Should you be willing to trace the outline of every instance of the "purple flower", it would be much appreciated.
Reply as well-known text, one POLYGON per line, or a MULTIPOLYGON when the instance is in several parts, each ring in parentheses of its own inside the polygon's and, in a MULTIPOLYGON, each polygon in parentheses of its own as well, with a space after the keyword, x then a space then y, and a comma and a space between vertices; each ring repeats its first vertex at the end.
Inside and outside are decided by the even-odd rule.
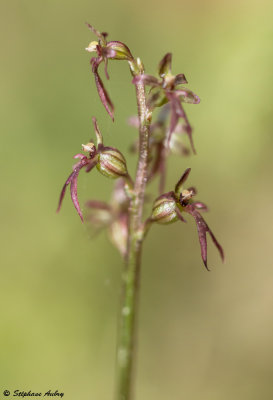
POLYGON ((175 186, 175 190, 164 194, 157 198, 154 203, 151 217, 149 219, 150 222, 156 222, 162 224, 167 224, 172 223, 178 220, 186 222, 182 214, 185 212, 191 215, 195 220, 197 227, 198 234, 201 250, 202 259, 206 268, 208 269, 207 264, 207 241, 206 234, 208 233, 211 237, 221 256, 222 260, 224 260, 224 254, 223 249, 217 240, 199 211, 208 211, 207 206, 201 202, 194 202, 193 199, 197 192, 195 188, 191 187, 187 189, 183 188, 191 170, 190 168, 187 168, 175 186))
POLYGON ((70 185, 71 199, 82 221, 83 221, 83 218, 78 199, 77 188, 77 181, 80 170, 85 167, 87 173, 89 172, 96 166, 100 173, 110 178, 114 179, 122 177, 128 185, 131 185, 131 179, 128 173, 125 159, 121 152, 115 148, 111 147, 107 147, 103 145, 103 139, 97 124, 96 118, 92 118, 97 139, 97 148, 92 141, 83 146, 82 144, 83 151, 88 152, 87 156, 80 153, 75 155, 74 158, 80 158, 79 162, 73 166, 73 171, 69 176, 62 189, 57 210, 59 212, 65 195, 67 186, 70 185))
POLYGON ((93 200, 89 200, 86 204, 89 210, 87 217, 88 220, 92 225, 98 231, 104 228, 107 228, 109 238, 113 244, 125 258, 127 250, 128 228, 129 217, 128 213, 130 202, 125 190, 125 186, 123 180, 118 180, 115 185, 112 198, 109 203, 93 200))
POLYGON ((98 70, 99 65, 103 62, 105 63, 105 74, 107 79, 109 79, 108 71, 107 68, 109 59, 116 60, 122 60, 133 61, 134 59, 128 47, 124 43, 117 41, 113 41, 107 42, 106 38, 109 35, 105 32, 101 33, 94 28, 94 27, 87 23, 88 28, 98 37, 98 41, 92 41, 86 49, 89 52, 97 52, 97 57, 91 58, 90 62, 92 67, 92 71, 94 74, 96 86, 101 100, 106 110, 112 119, 114 121, 114 106, 107 92, 99 75, 98 70))
POLYGON ((172 55, 171 53, 167 53, 159 63, 158 71, 160 79, 150 75, 144 74, 138 75, 134 77, 133 82, 134 84, 141 82, 151 87, 151 89, 147 99, 148 106, 152 109, 155 107, 159 107, 168 102, 171 108, 171 114, 168 141, 170 144, 171 137, 177 126, 179 119, 183 119, 184 130, 187 134, 189 138, 193 152, 196 153, 192 138, 192 128, 188 120, 187 116, 181 103, 199 104, 200 98, 187 88, 180 85, 184 85, 188 83, 184 74, 172 75, 171 71, 172 55))

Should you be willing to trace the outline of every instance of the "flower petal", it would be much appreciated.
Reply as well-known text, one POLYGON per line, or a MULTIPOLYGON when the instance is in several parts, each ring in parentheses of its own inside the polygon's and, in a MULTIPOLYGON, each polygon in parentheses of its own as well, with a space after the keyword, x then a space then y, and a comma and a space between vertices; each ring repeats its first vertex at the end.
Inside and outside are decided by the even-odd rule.
POLYGON ((99 65, 102 61, 102 60, 103 59, 99 58, 97 59, 93 59, 91 60, 93 73, 94 73, 95 81, 99 96, 106 110, 114 122, 114 106, 108 94, 98 73, 98 69, 99 65))
POLYGON ((182 191, 182 187, 185 182, 187 179, 191 171, 191 168, 187 168, 184 172, 181 177, 177 183, 175 187, 175 192, 176 194, 180 194, 182 191))
POLYGON ((109 49, 109 53, 108 58, 112 58, 116 60, 125 60, 130 61, 134 59, 131 53, 129 48, 123 43, 119 41, 111 41, 107 43, 107 49, 109 49), (113 56, 110 56, 110 51, 112 51, 113 56))
POLYGON ((73 171, 69 176, 64 185, 62 189, 57 210, 57 212, 59 212, 62 204, 63 199, 65 195, 66 189, 66 187, 70 184, 71 199, 83 223, 83 218, 81 210, 79 204, 77 193, 77 181, 79 173, 79 172, 82 168, 90 163, 95 165, 97 163, 92 160, 88 159, 85 155, 79 154, 73 157, 76 158, 81 158, 81 159, 78 163, 73 166, 73 171))
POLYGON ((209 233, 213 241, 219 252, 222 259, 223 261, 224 259, 224 252, 222 247, 217 240, 205 221, 201 215, 192 204, 190 204, 185 207, 184 206, 184 210, 193 216, 195 220, 197 227, 199 239, 201 250, 201 254, 205 267, 209 270, 207 266, 207 242, 206 233, 209 233))
POLYGON ((77 181, 80 169, 81 168, 76 168, 78 169, 75 169, 71 180, 70 187, 71 198, 74 205, 83 223, 83 216, 80 207, 78 199, 77 190, 77 181))
POLYGON ((58 213, 60 211, 62 204, 66 191, 67 186, 69 185, 73 177, 74 173, 74 170, 69 176, 64 185, 61 192, 58 205, 57 212, 58 213))
POLYGON ((174 86, 176 86, 182 84, 186 84, 188 83, 186 78, 184 74, 177 74, 175 77, 174 82, 174 86))
POLYGON ((167 53, 162 59, 159 64, 158 69, 158 73, 160 77, 164 77, 167 74, 171 73, 172 55, 172 53, 167 53))
POLYGON ((98 38, 99 39, 105 44, 106 44, 106 39, 107 33, 104 32, 102 33, 95 29, 93 26, 86 22, 87 27, 95 34, 98 38))
POLYGON ((101 133, 98 127, 97 120, 95 117, 92 117, 92 121, 94 126, 95 131, 97 140, 97 147, 99 147, 102 143, 103 145, 103 138, 101 133))

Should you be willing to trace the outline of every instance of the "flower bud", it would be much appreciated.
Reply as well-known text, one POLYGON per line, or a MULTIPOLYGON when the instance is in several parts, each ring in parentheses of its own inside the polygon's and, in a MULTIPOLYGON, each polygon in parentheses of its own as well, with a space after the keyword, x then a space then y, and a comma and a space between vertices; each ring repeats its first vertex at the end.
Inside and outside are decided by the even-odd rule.
POLYGON ((119 150, 111 147, 105 147, 99 152, 98 162, 96 166, 99 171, 104 175, 110 178, 115 179, 123 176, 127 176, 128 174, 126 163, 126 161, 124 157, 119 150))
POLYGON ((116 54, 112 57, 108 57, 111 58, 112 58, 116 60, 133 60, 133 57, 129 49, 124 43, 117 41, 112 41, 107 43, 107 49, 113 50, 115 53, 116 54))
POLYGON ((152 211, 151 220, 158 223, 163 224, 169 224, 174 222, 178 220, 177 209, 177 204, 172 194, 172 192, 170 192, 162 195, 155 200, 152 211))

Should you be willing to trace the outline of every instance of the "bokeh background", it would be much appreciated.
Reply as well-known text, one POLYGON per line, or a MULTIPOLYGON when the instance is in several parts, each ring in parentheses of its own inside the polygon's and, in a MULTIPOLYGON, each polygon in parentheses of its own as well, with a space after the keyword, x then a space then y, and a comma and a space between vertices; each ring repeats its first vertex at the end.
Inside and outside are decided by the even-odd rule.
MULTIPOLYGON (((91 228, 81 223, 68 196, 59 215, 55 213, 59 192, 73 165, 72 157, 93 134, 91 116, 96 114, 107 144, 116 146, 129 157, 128 147, 138 134, 126 125, 127 117, 135 113, 135 96, 126 62, 111 62, 109 68, 111 78, 107 86, 116 107, 116 121, 113 125, 99 101, 89 66, 90 55, 83 50, 94 37, 84 24, 87 20, 99 29, 110 32, 110 38, 126 42, 134 54, 142 57, 148 73, 154 73, 159 60, 168 51, 174 52, 173 71, 186 73, 190 86, 202 99, 199 106, 185 106, 194 128, 194 140, 199 155, 184 159, 173 156, 169 161, 168 191, 186 167, 193 167, 189 182, 199 188, 199 199, 209 204, 210 213, 205 217, 226 251, 226 263, 222 265, 215 248, 209 243, 209 274, 202 265, 196 229, 190 218, 187 226, 178 223, 167 227, 153 227, 144 246, 139 324, 139 347, 135 399, 180 400, 240 400, 273 399, 273 302, 272 221, 273 217, 272 158, 273 3, 265 0, 233 1, 177 1, 159 2, 154 0, 124 1, 10 0, 1 2, 0 22, 1 60, 1 148, 1 276, 0 280, 1 330, 0 390, 64 391, 66 399, 111 400, 114 383, 116 324, 119 300, 121 263, 119 255, 109 242, 105 233, 94 238, 91 228)), ((89 198, 109 199, 113 183, 94 172, 79 177, 79 194, 81 205, 89 198)), ((130 156, 129 169, 134 171, 135 159, 130 156)))

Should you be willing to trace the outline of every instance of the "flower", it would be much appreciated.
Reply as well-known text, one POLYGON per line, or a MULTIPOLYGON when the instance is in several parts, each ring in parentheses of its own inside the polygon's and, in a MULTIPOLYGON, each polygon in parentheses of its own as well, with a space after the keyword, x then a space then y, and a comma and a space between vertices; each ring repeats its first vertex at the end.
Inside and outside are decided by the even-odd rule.
POLYGON ((113 244, 125 258, 127 250, 128 228, 129 214, 128 216, 129 204, 130 202, 125 189, 124 181, 118 180, 115 185, 112 198, 110 203, 93 200, 89 200, 86 205, 89 211, 87 215, 87 219, 98 231, 104 228, 107 228, 109 238, 113 244))
POLYGON ((202 259, 206 268, 208 269, 207 264, 207 240, 206 235, 208 232, 211 237, 221 256, 222 260, 224 260, 224 254, 222 246, 219 243, 198 210, 208 211, 207 206, 203 203, 198 201, 194 203, 193 198, 197 193, 195 188, 191 187, 187 189, 183 188, 184 184, 188 177, 191 169, 187 168, 175 186, 175 190, 162 195, 155 200, 151 216, 148 220, 148 222, 156 222, 162 224, 167 224, 175 222, 178 220, 186 222, 182 214, 185 212, 191 215, 195 220, 197 228, 201 250, 202 259))
POLYGON ((113 179, 123 177, 127 185, 132 186, 132 181, 128 173, 125 159, 121 152, 117 149, 112 147, 107 147, 103 145, 103 139, 100 131, 98 127, 96 118, 92 117, 93 122, 97 139, 97 148, 92 141, 83 146, 82 144, 83 151, 87 152, 88 156, 80 153, 75 155, 74 158, 80 158, 80 161, 73 166, 73 171, 69 176, 64 185, 60 197, 57 212, 60 210, 67 186, 70 184, 71 199, 82 221, 83 221, 83 218, 78 199, 77 190, 77 181, 80 170, 85 167, 87 172, 90 172, 95 166, 101 174, 113 179))
POLYGON ((108 34, 104 32, 102 34, 98 31, 91 25, 87 23, 88 28, 98 37, 98 41, 92 41, 86 49, 89 52, 97 52, 97 57, 91 58, 90 62, 92 67, 92 71, 94 74, 96 86, 101 100, 106 110, 112 119, 114 121, 114 106, 107 92, 99 75, 98 70, 99 65, 103 62, 105 63, 105 74, 107 79, 109 79, 108 70, 107 72, 108 59, 117 60, 126 60, 130 62, 135 61, 128 47, 124 43, 117 41, 113 41, 107 42, 106 37, 107 39, 108 34))
POLYGON ((171 53, 167 53, 159 63, 158 71, 160 79, 157 78, 151 75, 143 74, 135 76, 132 82, 135 84, 141 82, 151 87, 151 89, 147 99, 148 106, 152 109, 155 107, 160 107, 166 103, 170 103, 171 111, 170 125, 168 139, 167 143, 170 144, 171 137, 177 126, 179 119, 182 118, 185 132, 186 132, 189 138, 193 152, 196 153, 192 138, 192 129, 182 105, 181 102, 193 104, 197 104, 200 102, 200 98, 190 90, 183 86, 180 86, 188 83, 184 74, 172 75, 171 71, 172 55, 171 53))

